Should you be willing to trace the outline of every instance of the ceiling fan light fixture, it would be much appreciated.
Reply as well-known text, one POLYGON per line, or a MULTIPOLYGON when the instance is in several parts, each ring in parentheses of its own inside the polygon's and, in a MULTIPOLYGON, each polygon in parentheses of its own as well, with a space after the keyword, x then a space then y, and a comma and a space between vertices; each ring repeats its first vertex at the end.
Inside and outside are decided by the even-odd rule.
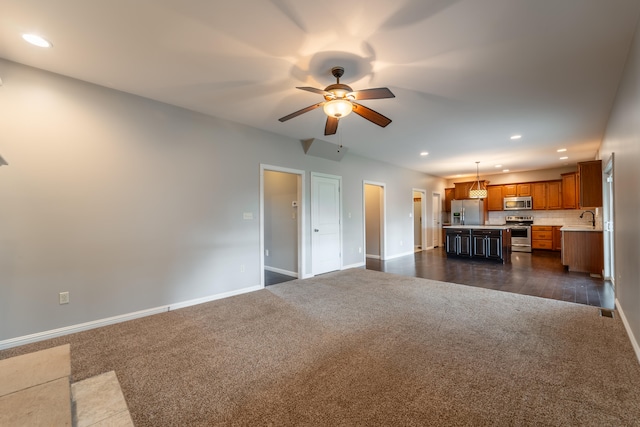
POLYGON ((340 119, 350 114, 353 110, 353 104, 349 100, 345 99, 337 99, 326 102, 323 107, 324 111, 327 116, 336 118, 340 119))

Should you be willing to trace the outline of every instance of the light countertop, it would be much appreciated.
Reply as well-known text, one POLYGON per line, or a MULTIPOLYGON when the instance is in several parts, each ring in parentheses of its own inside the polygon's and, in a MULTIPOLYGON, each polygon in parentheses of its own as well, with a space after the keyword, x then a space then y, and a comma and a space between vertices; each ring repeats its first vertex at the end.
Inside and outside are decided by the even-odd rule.
POLYGON ((578 226, 574 225, 572 226, 563 226, 560 230, 560 231, 567 232, 601 232, 604 231, 600 228, 596 228, 589 226, 578 226))
POLYGON ((448 226, 443 226, 443 228, 468 229, 495 229, 500 230, 509 229, 513 227, 506 225, 450 225, 448 226))

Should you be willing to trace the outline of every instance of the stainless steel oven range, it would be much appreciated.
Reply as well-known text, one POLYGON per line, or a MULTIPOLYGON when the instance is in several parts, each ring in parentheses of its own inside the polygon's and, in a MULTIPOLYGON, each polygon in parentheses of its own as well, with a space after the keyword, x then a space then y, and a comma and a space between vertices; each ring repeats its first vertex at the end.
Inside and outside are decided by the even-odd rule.
POLYGON ((532 252, 531 241, 531 227, 533 223, 533 216, 506 216, 505 219, 506 225, 510 226, 511 230, 512 252, 532 252))

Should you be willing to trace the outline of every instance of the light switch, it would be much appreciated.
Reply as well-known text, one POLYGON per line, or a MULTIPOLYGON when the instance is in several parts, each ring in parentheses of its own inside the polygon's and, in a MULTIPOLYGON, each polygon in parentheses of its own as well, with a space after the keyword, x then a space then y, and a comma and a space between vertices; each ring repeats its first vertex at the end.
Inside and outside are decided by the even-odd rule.
POLYGON ((244 212, 243 215, 243 219, 246 220, 252 220, 253 218, 253 213, 251 212, 244 212))

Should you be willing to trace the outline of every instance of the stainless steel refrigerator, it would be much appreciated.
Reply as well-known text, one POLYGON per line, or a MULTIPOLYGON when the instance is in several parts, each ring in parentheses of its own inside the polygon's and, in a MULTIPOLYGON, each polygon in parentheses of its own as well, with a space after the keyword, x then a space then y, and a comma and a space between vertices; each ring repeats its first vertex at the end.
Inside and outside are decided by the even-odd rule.
POLYGON ((453 200, 451 203, 451 225, 484 225, 485 219, 484 200, 480 199, 467 199, 463 200, 453 200))

